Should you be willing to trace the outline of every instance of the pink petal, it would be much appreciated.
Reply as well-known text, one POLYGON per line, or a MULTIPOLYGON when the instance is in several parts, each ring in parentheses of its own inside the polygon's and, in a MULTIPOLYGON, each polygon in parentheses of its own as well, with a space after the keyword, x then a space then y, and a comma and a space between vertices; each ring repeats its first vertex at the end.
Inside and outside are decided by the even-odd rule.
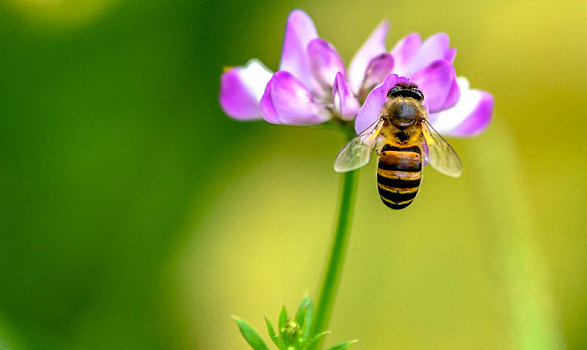
POLYGON ((290 73, 285 71, 279 71, 273 75, 266 88, 260 103, 260 107, 262 114, 266 121, 277 124, 300 125, 310 125, 323 123, 329 119, 329 114, 324 108, 313 99, 312 95, 298 79, 290 73))
POLYGON ((387 94, 392 87, 396 85, 397 81, 399 80, 398 76, 394 74, 389 74, 383 83, 374 88, 367 97, 363 105, 359 111, 355 123, 355 129, 358 134, 363 131, 377 120, 381 114, 381 110, 387 99, 387 94))
POLYGON ((364 81, 361 88, 367 89, 371 89, 375 86, 379 84, 384 80, 387 75, 391 74, 394 66, 394 59, 392 55, 388 53, 382 53, 371 60, 368 65, 365 75, 364 81))
POLYGON ((264 92, 266 86, 271 77, 272 72, 268 69, 258 60, 252 59, 244 66, 232 68, 222 74, 221 79, 219 98, 220 104, 225 113, 236 119, 243 120, 250 120, 261 119, 261 114, 259 108, 259 102, 264 92))
POLYGON ((357 95, 362 85, 368 64, 375 56, 386 52, 385 42, 389 26, 389 21, 384 21, 373 32, 355 55, 352 60, 349 67, 349 83, 352 91, 357 95))
POLYGON ((268 83, 266 87, 263 95, 260 101, 260 105, 259 106, 263 119, 270 123, 276 124, 280 124, 280 120, 276 110, 273 104, 272 99, 271 90, 272 92, 273 78, 268 83))
POLYGON ((342 73, 343 77, 346 77, 346 70, 343 62, 335 48, 329 43, 322 39, 318 38, 312 40, 308 45, 307 52, 311 70, 314 76, 321 86, 330 89, 335 78, 338 72, 342 73))
POLYGON ((494 101, 492 95, 485 91, 469 89, 469 83, 464 77, 457 80, 461 91, 461 97, 457 104, 451 109, 430 115, 430 121, 436 130, 443 134, 451 136, 472 136, 480 133, 487 128, 491 120, 494 101))
POLYGON ((310 41, 318 37, 317 31, 311 18, 304 12, 300 10, 294 10, 289 15, 287 23, 283 49, 280 66, 280 70, 287 71, 291 73, 306 85, 310 89, 316 88, 316 83, 313 78, 307 56, 307 47, 310 41))
POLYGON ((452 83, 455 78, 455 72, 452 64, 447 61, 439 60, 434 62, 425 68, 419 71, 413 76, 412 81, 417 85, 424 95, 425 100, 429 108, 432 113, 440 111, 446 102, 452 87, 452 83))
POLYGON ((406 72, 406 76, 411 77, 413 74, 437 60, 444 60, 446 56, 450 57, 452 53, 449 53, 449 38, 447 34, 443 33, 438 33, 428 38, 421 46, 416 54, 409 63, 409 67, 406 72))
POLYGON ((453 81, 452 81, 450 90, 446 99, 445 102, 441 108, 441 110, 445 110, 451 108, 456 105, 460 98, 460 91, 456 76, 453 76, 453 81))
POLYGON ((409 67, 411 61, 421 47, 421 40, 420 36, 416 33, 412 33, 407 36, 398 42, 392 50, 391 53, 395 61, 395 65, 394 72, 401 76, 405 76, 409 67))
POLYGON ((452 63, 453 63, 455 57, 457 52, 456 48, 450 48, 446 53, 444 57, 444 60, 446 60, 452 63))
POLYGON ((360 106, 358 102, 354 96, 344 77, 341 73, 337 73, 333 86, 332 97, 334 109, 343 119, 348 120, 352 120, 355 116, 359 110, 360 106))

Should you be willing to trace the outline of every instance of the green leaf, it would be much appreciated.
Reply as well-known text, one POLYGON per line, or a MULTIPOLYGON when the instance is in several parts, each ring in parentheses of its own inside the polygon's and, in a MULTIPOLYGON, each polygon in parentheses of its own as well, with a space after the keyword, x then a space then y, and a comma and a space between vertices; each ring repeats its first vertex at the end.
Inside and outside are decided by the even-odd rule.
POLYGON ((232 317, 237 323, 241 333, 247 342, 253 349, 258 350, 269 350, 267 346, 255 330, 245 321, 234 316, 232 317))
POLYGON ((296 318, 296 322, 301 325, 303 322, 306 311, 308 307, 312 305, 312 303, 309 297, 305 297, 300 304, 297 311, 296 318))
POLYGON ((310 348, 314 346, 318 341, 319 339, 328 334, 332 332, 328 331, 324 331, 314 336, 308 343, 306 347, 306 348, 310 348))
POLYGON ((288 320, 288 315, 285 307, 283 304, 279 317, 278 325, 279 327, 280 333, 286 328, 288 320))
POLYGON ((328 349, 329 350, 342 350, 347 349, 350 345, 359 342, 356 340, 352 340, 346 342, 340 343, 328 349))
POLYGON ((272 324, 270 320, 266 317, 265 316, 265 320, 267 325, 268 332, 274 344, 280 349, 284 350, 286 349, 282 339, 280 338, 278 334, 276 334, 272 324))
POLYGON ((307 339, 309 335, 312 322, 313 312, 313 306, 312 302, 309 297, 305 297, 302 301, 298 309, 296 317, 296 322, 301 326, 302 339, 307 339))

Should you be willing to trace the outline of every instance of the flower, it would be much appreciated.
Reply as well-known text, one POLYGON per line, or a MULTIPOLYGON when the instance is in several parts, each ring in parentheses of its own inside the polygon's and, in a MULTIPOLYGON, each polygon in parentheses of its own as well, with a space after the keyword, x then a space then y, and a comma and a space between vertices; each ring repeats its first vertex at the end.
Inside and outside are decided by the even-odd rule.
POLYGON ((379 84, 391 71, 393 60, 390 54, 385 52, 384 40, 389 26, 387 22, 382 23, 359 51, 351 63, 348 75, 343 61, 333 45, 318 36, 314 23, 306 13, 300 10, 295 10, 288 16, 283 50, 280 65, 280 70, 274 73, 267 68, 258 60, 252 59, 245 66, 230 68, 221 76, 220 105, 229 116, 239 120, 254 120, 263 118, 270 123, 296 125, 308 125, 324 123, 334 117, 349 121, 354 119, 361 106, 357 98, 361 85, 365 82, 373 86, 379 84))
POLYGON ((441 33, 431 36, 423 44, 419 35, 413 32, 401 40, 394 46, 391 52, 394 62, 393 74, 387 77, 385 81, 373 89, 370 93, 358 114, 355 123, 357 134, 364 130, 379 118, 379 112, 387 99, 387 93, 393 86, 399 77, 403 77, 418 86, 425 96, 426 106, 429 112, 428 119, 435 129, 442 134, 452 136, 473 136, 483 131, 490 124, 493 108, 493 96, 486 91, 470 89, 468 80, 463 77, 456 78, 452 63, 456 55, 456 48, 450 48, 448 35, 441 33))
POLYGON ((252 59, 244 66, 231 68, 222 74, 219 98, 221 107, 230 116, 239 120, 255 120, 262 119, 275 124, 302 125, 320 124, 334 118, 350 122, 355 118, 355 128, 358 134, 379 118, 381 109, 387 98, 387 93, 398 79, 406 79, 416 85, 424 95, 430 123, 441 133, 454 136, 467 136, 477 134, 485 129, 490 122, 493 106, 493 97, 485 91, 470 89, 466 78, 457 78, 453 65, 456 49, 450 48, 448 35, 441 33, 433 35, 423 42, 418 34, 413 33, 400 40, 389 53, 386 48, 385 42, 389 26, 389 22, 382 22, 372 33, 351 60, 348 70, 333 45, 319 37, 313 22, 307 14, 300 10, 294 10, 288 17, 279 71, 274 73, 256 59, 252 59))

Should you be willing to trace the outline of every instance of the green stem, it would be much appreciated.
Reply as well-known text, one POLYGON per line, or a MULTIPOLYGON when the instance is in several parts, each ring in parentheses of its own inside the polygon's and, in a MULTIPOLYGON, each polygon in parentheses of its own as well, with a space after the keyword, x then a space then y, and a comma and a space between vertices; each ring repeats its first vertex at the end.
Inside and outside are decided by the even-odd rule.
MULTIPOLYGON (((338 211, 338 217, 333 235, 333 239, 329 256, 323 277, 316 305, 316 310, 312 325, 311 336, 321 333, 327 329, 341 277, 346 252, 348 243, 354 205, 356 184, 358 177, 358 171, 352 171, 343 174, 340 195, 338 211)), ((323 337, 312 349, 321 349, 323 337)))

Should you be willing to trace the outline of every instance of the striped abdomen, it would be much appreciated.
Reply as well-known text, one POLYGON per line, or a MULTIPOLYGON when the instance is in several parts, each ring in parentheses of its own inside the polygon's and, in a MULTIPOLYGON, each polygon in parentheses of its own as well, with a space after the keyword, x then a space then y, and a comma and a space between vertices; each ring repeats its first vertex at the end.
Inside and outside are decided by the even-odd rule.
POLYGON ((385 145, 379 155, 377 175, 378 188, 380 196, 384 204, 393 209, 402 209, 411 204, 417 194, 421 179, 422 173, 422 161, 421 150, 418 146, 400 147, 385 145))

